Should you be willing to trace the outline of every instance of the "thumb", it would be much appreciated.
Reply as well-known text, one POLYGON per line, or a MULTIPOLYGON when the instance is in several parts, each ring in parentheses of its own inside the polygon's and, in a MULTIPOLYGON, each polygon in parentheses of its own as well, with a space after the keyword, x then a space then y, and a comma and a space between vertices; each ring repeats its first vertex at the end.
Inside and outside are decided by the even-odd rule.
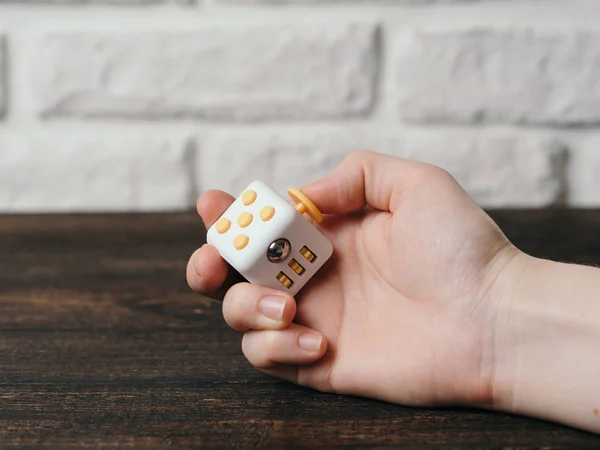
POLYGON ((368 151, 359 151, 351 153, 329 176, 303 187, 302 192, 313 201, 324 214, 342 214, 352 212, 368 206, 384 211, 394 212, 399 205, 402 183, 411 171, 418 163, 387 155, 368 151))

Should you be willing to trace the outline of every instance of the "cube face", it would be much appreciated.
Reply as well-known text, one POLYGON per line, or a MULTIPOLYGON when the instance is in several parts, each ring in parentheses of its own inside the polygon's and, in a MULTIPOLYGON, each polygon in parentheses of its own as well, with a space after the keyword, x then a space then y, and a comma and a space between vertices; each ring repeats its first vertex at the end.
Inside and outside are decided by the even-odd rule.
POLYGON ((294 295, 304 286, 332 255, 333 247, 330 241, 289 203, 263 182, 257 181, 250 184, 221 217, 208 231, 207 242, 216 247, 222 257, 251 283, 257 284, 284 291, 294 295))
POLYGON ((257 265, 265 255, 269 244, 274 240, 271 236, 278 236, 283 234, 293 220, 295 211, 293 207, 264 183, 258 181, 250 184, 217 221, 208 231, 207 242, 215 246, 223 258, 239 272, 245 274, 253 267, 257 265), (244 248, 237 249, 234 242, 238 236, 248 236, 248 241, 244 248), (218 229, 220 220, 228 221, 229 228, 224 232, 219 233, 218 229), (265 220, 261 219, 261 212, 269 207, 273 208, 272 218, 264 213, 265 220), (249 197, 244 201, 244 193, 255 193, 254 198, 249 197), (247 222, 242 222, 245 217, 247 222))

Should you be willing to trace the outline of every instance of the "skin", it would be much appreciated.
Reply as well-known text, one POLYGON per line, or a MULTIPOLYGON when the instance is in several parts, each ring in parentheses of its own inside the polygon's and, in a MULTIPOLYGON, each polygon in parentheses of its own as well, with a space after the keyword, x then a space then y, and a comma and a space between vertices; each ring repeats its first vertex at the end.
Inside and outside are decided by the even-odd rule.
MULTIPOLYGON (((562 332, 568 332, 561 315, 568 302, 548 283, 559 278, 549 267, 518 250, 447 172, 434 166, 370 152, 354 152, 327 177, 302 188, 326 216, 319 229, 334 243, 335 255, 294 299, 285 293, 243 282, 231 285, 233 272, 210 244, 194 252, 186 269, 189 286, 199 293, 217 298, 223 294, 223 315, 230 327, 243 333, 242 350, 250 363, 261 371, 292 382, 326 392, 367 397, 409 406, 462 405, 509 411, 558 421, 600 432, 600 418, 595 422, 592 405, 600 395, 593 395, 585 408, 572 407, 567 414, 548 414, 548 408, 556 407, 541 387, 533 397, 531 386, 540 383, 535 364, 546 363, 548 384, 562 382, 557 375, 552 378, 557 346, 564 345, 552 319, 560 322, 562 332), (546 296, 556 295, 554 314, 538 317, 540 286, 544 286, 546 296)), ((209 228, 235 199, 222 191, 208 191, 198 199, 198 213, 209 228)), ((586 331, 579 338, 587 341, 578 357, 592 356, 593 348, 600 348, 600 317, 599 302, 580 301, 588 319, 586 331)), ((590 366, 582 378, 592 392, 600 376, 600 363, 590 366)), ((600 288, 599 270, 589 269, 592 273, 581 274, 580 284, 600 288)), ((567 338, 568 345, 578 344, 567 338)))

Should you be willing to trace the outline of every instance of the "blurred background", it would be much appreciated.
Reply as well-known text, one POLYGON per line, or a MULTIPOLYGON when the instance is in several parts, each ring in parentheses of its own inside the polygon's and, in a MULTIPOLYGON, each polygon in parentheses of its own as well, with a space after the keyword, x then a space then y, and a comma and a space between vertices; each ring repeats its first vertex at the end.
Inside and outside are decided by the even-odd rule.
POLYGON ((222 188, 236 195, 250 182, 260 178, 282 192, 290 185, 299 186, 327 174, 352 150, 367 149, 434 163, 450 170, 480 205, 492 208, 600 207, 600 0, 362 0, 238 0, 189 1, 163 0, 0 0, 0 212, 143 211, 171 211, 193 209, 197 195, 208 188, 222 188))

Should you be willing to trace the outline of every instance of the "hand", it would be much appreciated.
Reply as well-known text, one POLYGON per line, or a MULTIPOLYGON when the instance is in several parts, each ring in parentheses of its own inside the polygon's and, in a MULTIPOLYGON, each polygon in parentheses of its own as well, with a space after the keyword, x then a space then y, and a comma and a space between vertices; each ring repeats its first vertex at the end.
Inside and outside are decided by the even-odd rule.
MULTIPOLYGON (((369 152, 355 152, 326 178, 306 186, 303 191, 327 215, 320 228, 334 244, 334 256, 294 299, 285 293, 246 283, 236 284, 225 293, 222 313, 231 327, 244 333, 242 349, 249 362, 264 372, 317 390, 369 397, 407 405, 463 404, 484 406, 493 403, 493 374, 492 359, 496 307, 492 292, 496 279, 510 260, 518 253, 488 216, 469 197, 448 173, 437 167, 369 152)), ((190 286, 199 293, 210 294, 222 288, 232 271, 213 247, 206 245, 194 253, 188 265, 187 275, 190 286)), ((223 191, 208 191, 198 199, 198 210, 207 228, 224 212, 234 199, 223 191)))

